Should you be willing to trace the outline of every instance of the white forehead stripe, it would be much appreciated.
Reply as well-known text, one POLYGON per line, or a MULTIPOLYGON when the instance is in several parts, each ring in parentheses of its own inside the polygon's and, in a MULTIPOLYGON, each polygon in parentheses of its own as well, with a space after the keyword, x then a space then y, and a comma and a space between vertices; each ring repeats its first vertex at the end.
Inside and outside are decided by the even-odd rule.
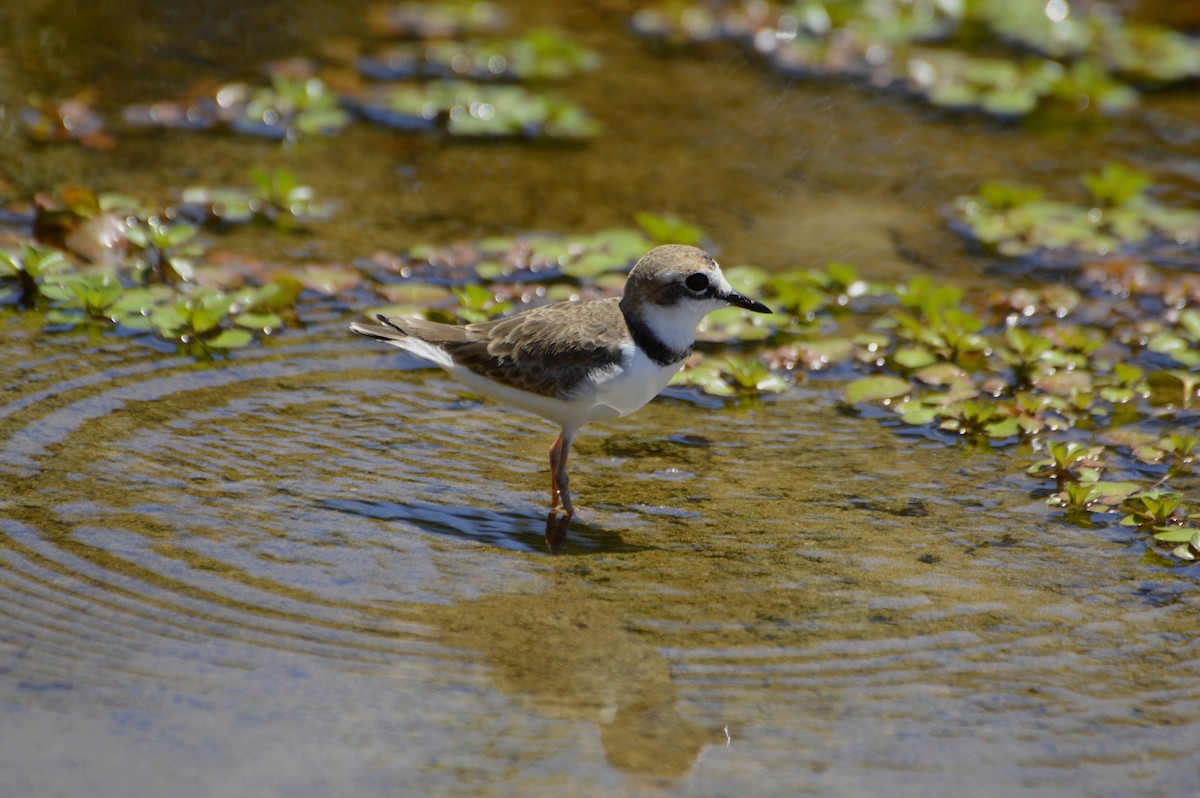
POLYGON ((719 295, 727 295, 733 292, 732 287, 724 277, 719 267, 718 266, 715 273, 716 279, 716 283, 719 295))

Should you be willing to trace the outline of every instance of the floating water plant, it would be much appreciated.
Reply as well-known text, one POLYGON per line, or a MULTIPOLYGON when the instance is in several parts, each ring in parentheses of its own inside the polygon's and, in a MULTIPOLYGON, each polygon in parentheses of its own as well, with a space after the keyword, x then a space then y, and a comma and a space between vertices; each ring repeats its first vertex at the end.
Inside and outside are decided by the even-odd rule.
POLYGON ((15 297, 20 305, 31 306, 39 292, 39 284, 57 274, 63 273, 71 269, 71 265, 60 251, 25 242, 18 250, 0 250, 0 301, 11 295, 15 297))
MULTIPOLYGON (((532 233, 509 237, 495 237, 443 246, 418 245, 379 265, 384 271, 399 275, 404 280, 448 284, 462 284, 482 280, 509 283, 528 280, 549 281, 568 279, 581 286, 604 283, 606 288, 620 289, 624 277, 607 283, 605 275, 623 275, 655 242, 643 229, 611 228, 588 234, 570 236, 541 233, 532 233)), ((644 212, 637 217, 644 224, 673 224, 667 218, 644 212)))
POLYGON ((459 305, 456 315, 465 322, 481 322, 503 314, 512 309, 512 303, 500 298, 493 292, 477 284, 469 284, 461 287, 453 287, 452 292, 459 305))
MULTIPOLYGON (((697 353, 675 380, 674 396, 716 406, 784 391, 797 379, 841 393, 845 405, 931 441, 1008 452, 1045 450, 1027 469, 1027 477, 1072 524, 1092 525, 1134 515, 1139 537, 1184 559, 1200 555, 1191 538, 1197 520, 1185 508, 1195 484, 1200 404, 1200 275, 1174 272, 1127 258, 1071 271, 1068 283, 981 291, 922 276, 894 284, 866 281, 848 264, 770 272, 746 264, 725 264, 729 277, 765 299, 776 312, 750 323, 734 314, 713 313, 698 332, 697 353), (1135 495, 1166 490, 1184 497, 1176 507, 1135 495)), ((355 264, 318 264, 271 275, 257 265, 248 272, 259 284, 235 289, 233 281, 200 287, 174 265, 175 278, 158 283, 147 253, 159 252, 168 260, 200 239, 171 212, 149 212, 130 199, 75 190, 61 200, 45 201, 40 226, 48 243, 11 248, 0 258, 0 285, 8 289, 10 302, 36 287, 25 303, 57 324, 98 327, 112 324, 165 338, 198 358, 226 352, 283 326, 303 286, 328 295, 446 320, 479 321, 535 303, 619 293, 627 269, 661 237, 703 239, 704 232, 677 218, 638 213, 636 226, 573 236, 536 233, 414 248, 355 264), (82 268, 58 248, 84 224, 104 217, 124 219, 124 246, 112 247, 109 267, 82 268)), ((1155 191, 1138 173, 1107 167, 1086 176, 1093 204, 1104 212, 1139 206, 1155 191)), ((299 182, 289 175, 260 172, 256 194, 284 203, 299 182)), ((989 193, 992 206, 1006 208, 1043 200, 1038 191, 1018 186, 989 193)), ((193 258, 192 277, 215 277, 201 249, 193 258)))
POLYGON ((370 79, 387 81, 416 79, 455 78, 484 82, 561 81, 598 68, 601 60, 599 54, 572 42, 560 32, 552 29, 535 29, 517 39, 456 41, 452 40, 397 45, 357 61, 359 72, 370 79))
POLYGON ((192 241, 198 231, 196 227, 185 223, 169 221, 156 216, 152 216, 145 220, 135 219, 126 227, 125 234, 127 241, 139 250, 138 259, 139 282, 146 282, 153 279, 169 283, 189 280, 193 278, 192 258, 201 253, 203 249, 192 241))
POLYGON ((1114 162, 1082 177, 1092 202, 1074 203, 1046 199, 1039 189, 1002 183, 985 183, 977 193, 958 198, 949 212, 952 229, 991 252, 1044 265, 1061 266, 1079 265, 1099 257, 1135 255, 1153 261, 1174 262, 1182 250, 1200 241, 1200 210, 1172 207, 1157 201, 1148 192, 1150 181, 1149 175, 1114 162))
POLYGON ((399 130, 429 130, 442 126, 451 136, 469 138, 514 138, 580 140, 593 137, 601 131, 600 125, 580 107, 552 96, 533 93, 519 86, 492 86, 453 80, 443 80, 430 83, 396 86, 379 86, 368 89, 361 97, 345 99, 346 106, 367 120, 399 130))
MULTIPOLYGON (((225 267, 214 270, 205 263, 206 251, 198 240, 199 227, 178 220, 176 208, 152 213, 132 198, 117 194, 99 194, 72 187, 58 197, 39 195, 28 233, 40 240, 18 238, 19 246, 0 250, 0 299, 15 298, 19 305, 42 312, 49 323, 59 325, 117 325, 133 331, 155 332, 167 339, 180 341, 190 353, 200 356, 245 345, 257 334, 269 333, 284 326, 283 314, 290 315, 303 284, 300 277, 280 271, 262 276, 263 269, 250 269, 259 283, 232 291, 196 283, 202 273, 208 281, 223 275, 231 287, 243 284, 245 275, 225 267), (68 252, 83 254, 83 258, 68 256, 68 252)), ((262 174, 263 192, 281 202, 296 198, 296 181, 289 173, 262 174)))
MULTIPOLYGON (((306 137, 336 134, 353 121, 352 112, 372 122, 403 131, 444 130, 454 137, 583 140, 600 134, 600 124, 579 106, 554 96, 513 85, 486 85, 499 81, 558 82, 598 67, 601 56, 551 29, 534 29, 517 38, 460 41, 460 37, 496 32, 505 16, 489 3, 409 4, 373 12, 370 19, 378 34, 422 40, 393 46, 358 61, 361 72, 376 80, 441 78, 421 85, 359 87, 340 73, 327 74, 346 90, 336 93, 322 77, 321 64, 314 59, 297 58, 264 66, 271 83, 265 86, 239 81, 212 88, 205 83, 186 100, 127 105, 122 114, 126 126, 238 133, 294 142, 306 137)), ((112 141, 103 131, 103 120, 81 99, 58 104, 38 101, 21 115, 28 134, 40 141, 79 140, 91 147, 112 147, 112 141)), ((213 196, 213 203, 235 208, 241 203, 235 197, 213 196)))
POLYGON ((1162 27, 1129 23, 1108 3, 1071 4, 1058 0, 980 0, 976 2, 912 2, 908 0, 842 0, 838 2, 781 3, 758 0, 712 0, 702 3, 647 4, 632 16, 631 27, 639 35, 677 45, 708 46, 716 42, 737 42, 783 74, 804 77, 843 77, 878 88, 897 86, 929 103, 947 109, 979 111, 1003 119, 1019 118, 1049 105, 1075 113, 1118 113, 1136 105, 1139 87, 1164 85, 1200 77, 1200 42, 1162 27))
POLYGON ((122 293, 122 286, 114 275, 104 272, 88 274, 57 274, 39 285, 39 294, 51 301, 51 307, 45 315, 49 323, 73 325, 88 321, 112 321, 112 310, 122 293))
POLYGON ((461 0, 457 2, 437 2, 427 3, 407 2, 391 6, 374 8, 369 15, 368 21, 374 33, 381 36, 420 39, 446 39, 472 35, 494 34, 505 26, 508 17, 495 3, 472 0, 461 0))
POLYGON ((670 385, 693 387, 710 396, 722 398, 752 398, 768 394, 785 392, 790 386, 788 380, 772 370, 764 360, 752 356, 729 355, 721 357, 702 357, 693 363, 686 364, 684 369, 673 377, 670 385))
POLYGON ((19 113, 19 122, 24 131, 32 140, 43 143, 74 142, 92 150, 112 150, 116 145, 116 141, 105 129, 104 119, 91 107, 92 98, 84 94, 68 100, 58 101, 34 97, 31 104, 19 113))
POLYGON ((173 102, 128 106, 124 112, 124 120, 129 125, 190 130, 223 130, 281 140, 294 140, 302 136, 331 135, 349 124, 350 117, 340 106, 338 97, 319 78, 275 76, 268 87, 257 87, 244 83, 226 84, 194 101, 181 103, 173 102))
POLYGON ((272 170, 257 167, 249 170, 254 189, 190 187, 182 192, 179 213, 202 224, 235 224, 258 220, 284 228, 290 228, 297 224, 328 218, 333 213, 330 204, 317 200, 314 188, 302 184, 291 170, 283 168, 272 170))
POLYGON ((1060 488, 1072 482, 1095 482, 1100 476, 1102 465, 1102 447, 1090 447, 1078 442, 1067 442, 1060 441, 1048 443, 1046 448, 1049 456, 1032 464, 1026 471, 1031 476, 1054 479, 1060 488))

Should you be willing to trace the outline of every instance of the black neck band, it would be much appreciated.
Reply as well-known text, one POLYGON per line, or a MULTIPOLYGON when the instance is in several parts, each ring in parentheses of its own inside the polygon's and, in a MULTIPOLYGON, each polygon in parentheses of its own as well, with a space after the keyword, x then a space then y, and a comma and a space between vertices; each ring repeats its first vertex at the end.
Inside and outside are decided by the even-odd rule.
POLYGON ((634 342, 653 362, 664 367, 679 363, 685 359, 692 353, 693 347, 689 346, 683 350, 675 350, 666 345, 645 322, 625 312, 625 320, 634 342))

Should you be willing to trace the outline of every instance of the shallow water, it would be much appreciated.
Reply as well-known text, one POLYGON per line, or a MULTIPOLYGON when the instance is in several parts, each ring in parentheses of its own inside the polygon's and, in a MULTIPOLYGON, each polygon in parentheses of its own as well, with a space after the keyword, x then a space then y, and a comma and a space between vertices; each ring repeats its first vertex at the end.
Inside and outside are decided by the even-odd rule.
POLYGON ((542 459, 551 431, 537 419, 463 401, 451 382, 326 326, 208 369, 106 340, 90 345, 22 330, 8 318, 1 421, 4 494, 0 683, 6 709, 0 743, 19 794, 90 784, 102 795, 188 783, 185 794, 436 792, 442 794, 622 793, 655 784, 684 794, 922 792, 932 789, 1003 795, 1022 785, 1055 794, 1173 793, 1189 782, 1199 715, 1194 576, 1143 564, 1125 531, 1065 529, 993 457, 924 444, 838 412, 831 389, 811 388, 743 412, 708 412, 668 398, 578 441, 574 482, 584 510, 559 558, 545 556, 542 459))
MULTIPOLYGON (((45 332, 36 316, 0 313, 0 772, 11 795, 706 795, 765 794, 1180 795, 1192 788, 1200 718, 1196 571, 1143 560, 1144 544, 1120 526, 1085 530, 1060 524, 1008 454, 955 449, 843 412, 836 385, 808 379, 780 398, 716 411, 668 396, 629 418, 585 429, 572 455, 572 484, 581 509, 557 558, 546 551, 547 450, 555 430, 534 417, 471 400, 453 383, 389 348, 348 334, 349 307, 328 303, 304 309, 305 324, 212 366, 169 354, 139 338, 45 332)), ((229 244, 280 259, 350 259, 378 249, 504 230, 595 230, 645 208, 676 211, 702 222, 730 259, 785 266, 848 258, 873 278, 924 270, 1002 283, 940 227, 937 206, 982 180, 1010 174, 1062 187, 1095 162, 1122 152, 1194 198, 1195 102, 1170 94, 1110 132, 1057 136, 940 118, 847 87, 776 82, 739 59, 658 58, 624 36, 614 18, 582 4, 557 11, 609 53, 609 65, 577 88, 580 98, 600 98, 609 134, 587 149, 455 145, 359 128, 286 156, 264 144, 181 135, 134 137, 108 156, 6 142, 26 171, 139 193, 190 182, 236 181, 248 164, 277 158, 343 204, 336 219, 303 238, 242 233, 229 244), (895 253, 895 236, 920 256, 918 265, 895 253)), ((297 5, 276 50, 352 26, 350 13, 297 5)), ((151 62, 180 43, 151 18, 130 65, 151 62)), ((191 46, 219 62, 244 43, 219 25, 191 46)), ((37 71, 22 48, 22 80, 68 86, 82 67, 37 71)), ((129 100, 159 97, 175 65, 145 83, 146 98, 114 76, 129 100)), ((58 41, 88 38, 74 27, 100 17, 64 15, 58 41)))

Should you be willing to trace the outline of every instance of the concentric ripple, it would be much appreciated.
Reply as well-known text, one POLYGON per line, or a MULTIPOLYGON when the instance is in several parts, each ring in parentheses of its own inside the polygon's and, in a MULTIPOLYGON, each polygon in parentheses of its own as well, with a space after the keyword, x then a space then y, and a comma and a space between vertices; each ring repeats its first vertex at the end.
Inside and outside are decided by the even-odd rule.
MULTIPOLYGON (((388 762, 407 790, 485 795, 519 761, 532 786, 569 784, 588 794, 620 794, 613 775, 695 780, 704 794, 787 793, 799 782, 818 793, 926 794, 933 783, 949 791, 1003 796, 1013 774, 1052 793, 1149 783, 1169 795, 1191 756, 1200 710, 1195 575, 1142 564, 1122 529, 1083 530, 1055 523, 1002 453, 949 451, 840 412, 829 388, 800 386, 773 402, 716 410, 666 400, 579 438, 571 467, 580 511, 560 557, 547 557, 546 450, 555 431, 536 418, 476 401, 436 371, 406 372, 407 356, 350 337, 335 319, 210 366, 145 350, 134 340, 48 336, 9 329, 0 381, 0 701, 42 734, 18 750, 36 753, 60 739, 105 740, 115 725, 160 762, 227 762, 266 736, 283 740, 283 763, 343 756, 342 774, 375 795, 366 760, 388 762), (1082 759, 1096 764, 1083 782, 1074 771, 1082 759)), ((328 795, 337 781, 316 780, 295 794, 328 795)), ((256 765, 209 790, 255 782, 256 765)), ((32 764, 12 777, 32 789, 38 780, 32 764)))
MULTIPOLYGON (((110 342, 73 359, 74 340, 14 338, 0 378, 9 392, 0 412, 0 672, 22 672, 30 689, 75 682, 77 657, 91 662, 87 677, 101 682, 155 669, 138 656, 162 640, 235 646, 238 656, 248 656, 244 644, 366 665, 437 656, 420 608, 471 595, 497 578, 446 579, 446 572, 470 572, 471 554, 456 553, 451 564, 440 550, 437 503, 407 518, 354 511, 355 501, 371 507, 417 495, 450 502, 466 497, 503 506, 505 487, 480 471, 477 446, 463 441, 459 395, 447 386, 428 396, 396 391, 395 358, 362 355, 331 334, 328 347, 283 343, 240 357, 233 363, 207 367, 110 342), (126 352, 119 365, 109 367, 105 346, 126 352)), ((518 500, 513 516, 498 515, 492 526, 537 526, 539 512, 518 500)), ((531 574, 515 560, 502 578, 513 586, 531 574)), ((515 535, 509 548, 535 547, 541 540, 515 535)), ((500 458, 495 443, 485 441, 483 460, 500 458)), ((447 518, 467 511, 448 503, 447 518)), ((460 525, 460 537, 471 539, 471 525, 460 525)), ((484 530, 481 540, 505 535, 484 530)))

